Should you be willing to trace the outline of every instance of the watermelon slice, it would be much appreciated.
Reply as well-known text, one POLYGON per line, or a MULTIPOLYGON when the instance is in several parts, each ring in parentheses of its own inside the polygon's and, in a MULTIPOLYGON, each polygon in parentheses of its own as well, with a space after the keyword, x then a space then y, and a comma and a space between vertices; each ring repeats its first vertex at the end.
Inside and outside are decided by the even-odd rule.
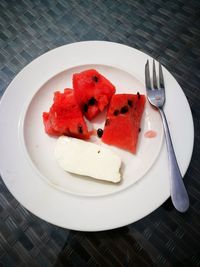
POLYGON ((105 109, 105 108, 109 103, 112 96, 115 92, 115 86, 102 75, 94 69, 89 69, 91 70, 86 70, 79 73, 75 73, 73 76, 73 86, 75 94, 76 99, 83 113, 86 117, 86 118, 90 120, 94 118, 97 114, 105 109))
POLYGON ((140 127, 140 123, 143 112, 146 99, 144 95, 136 94, 137 95, 131 94, 119 94, 113 95, 108 109, 106 121, 104 130, 102 138, 102 141, 107 144, 116 146, 120 148, 128 151, 134 154, 136 153, 137 144, 140 127))
POLYGON ((84 120, 80 109, 78 105, 74 96, 74 91, 71 89, 65 89, 63 93, 59 92, 55 92, 54 95, 53 103, 49 111, 43 113, 43 121, 45 128, 45 132, 50 135, 55 136, 65 135, 83 139, 87 139, 91 136, 88 131, 87 126, 84 120))

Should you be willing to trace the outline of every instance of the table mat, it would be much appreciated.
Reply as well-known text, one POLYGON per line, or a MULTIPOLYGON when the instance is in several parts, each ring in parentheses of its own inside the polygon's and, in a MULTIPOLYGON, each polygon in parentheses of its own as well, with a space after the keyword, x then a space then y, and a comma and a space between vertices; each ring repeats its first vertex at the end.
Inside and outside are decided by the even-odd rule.
POLYGON ((92 266, 182 266, 200 266, 200 170, 199 165, 200 143, 200 62, 200 1, 170 0, 131 1, 109 0, 84 1, 78 0, 73 1, 27 0, 0 0, 0 96, 4 93, 8 85, 18 72, 35 58, 56 47, 73 42, 89 40, 103 40, 121 43, 134 47, 150 55, 161 62, 174 76, 180 84, 190 104, 195 124, 195 143, 192 161, 184 179, 189 195, 191 204, 189 210, 184 214, 179 213, 172 207, 170 199, 148 216, 133 224, 114 230, 92 233, 72 231, 54 226, 38 218, 22 207, 6 188, 1 178, 0 183, 0 267, 23 266, 35 267, 39 266, 92 266))

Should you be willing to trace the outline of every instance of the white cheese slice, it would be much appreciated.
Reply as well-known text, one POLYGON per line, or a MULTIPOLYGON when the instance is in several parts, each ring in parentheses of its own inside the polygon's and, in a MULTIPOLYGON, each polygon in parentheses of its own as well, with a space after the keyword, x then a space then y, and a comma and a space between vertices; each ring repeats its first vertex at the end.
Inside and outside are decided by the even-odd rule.
POLYGON ((55 157, 59 165, 66 171, 77 174, 92 177, 97 179, 104 180, 116 183, 121 180, 121 176, 119 171, 121 164, 121 159, 114 153, 109 149, 95 144, 78 139, 64 136, 60 136, 56 142, 55 151, 55 157))

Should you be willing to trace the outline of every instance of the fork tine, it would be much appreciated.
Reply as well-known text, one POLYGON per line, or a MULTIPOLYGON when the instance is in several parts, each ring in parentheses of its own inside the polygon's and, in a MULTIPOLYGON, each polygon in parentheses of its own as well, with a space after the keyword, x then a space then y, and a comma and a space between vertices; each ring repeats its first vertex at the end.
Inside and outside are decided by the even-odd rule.
POLYGON ((151 83, 150 79, 149 64, 149 60, 147 60, 145 67, 145 78, 146 88, 150 90, 151 90, 151 83))
POLYGON ((158 87, 156 75, 155 61, 154 59, 153 62, 153 85, 154 89, 158 89, 158 87))
POLYGON ((163 88, 164 90, 164 79, 163 75, 162 68, 161 64, 159 62, 159 76, 160 88, 163 88))

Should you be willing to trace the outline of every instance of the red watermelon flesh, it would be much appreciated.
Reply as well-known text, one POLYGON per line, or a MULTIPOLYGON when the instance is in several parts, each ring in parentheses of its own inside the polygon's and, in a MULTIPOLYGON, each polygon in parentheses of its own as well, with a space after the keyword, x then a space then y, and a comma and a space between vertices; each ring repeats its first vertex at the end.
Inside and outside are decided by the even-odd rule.
POLYGON ((63 93, 59 92, 55 92, 52 106, 50 108, 49 112, 43 112, 43 121, 45 128, 46 133, 50 135, 55 136, 65 135, 83 139, 87 139, 91 136, 88 131, 87 126, 83 118, 83 116, 74 96, 74 91, 71 89, 65 89, 63 93))
POLYGON ((105 109, 105 108, 109 103, 112 96, 115 92, 115 86, 108 80, 102 75, 100 73, 93 69, 89 69, 73 75, 73 86, 75 94, 76 99, 83 113, 86 117, 86 118, 90 120, 92 119, 102 111, 105 109))
POLYGON ((106 121, 104 130, 102 138, 102 141, 107 144, 115 146, 128 151, 134 154, 136 153, 140 124, 146 100, 145 96, 139 94, 119 94, 113 95, 108 109, 106 121))

